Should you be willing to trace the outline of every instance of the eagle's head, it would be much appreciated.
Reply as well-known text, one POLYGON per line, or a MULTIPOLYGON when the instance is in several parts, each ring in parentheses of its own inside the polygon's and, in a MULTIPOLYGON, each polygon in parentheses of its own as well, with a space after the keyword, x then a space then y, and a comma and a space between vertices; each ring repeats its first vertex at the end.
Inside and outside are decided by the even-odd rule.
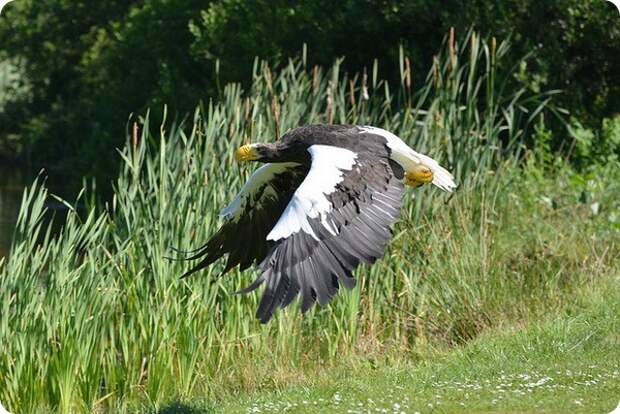
POLYGON ((308 145, 296 145, 286 142, 279 141, 275 143, 259 143, 247 144, 240 147, 235 151, 234 156, 235 160, 239 162, 248 161, 255 161, 272 163, 275 162, 287 162, 310 163, 310 157, 307 151, 308 145))

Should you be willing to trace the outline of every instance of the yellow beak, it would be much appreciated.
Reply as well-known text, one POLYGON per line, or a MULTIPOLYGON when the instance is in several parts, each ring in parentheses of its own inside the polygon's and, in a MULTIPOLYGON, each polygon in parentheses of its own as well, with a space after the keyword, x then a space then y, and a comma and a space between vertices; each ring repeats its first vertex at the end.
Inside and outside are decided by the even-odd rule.
POLYGON ((250 145, 243 145, 235 151, 234 157, 236 161, 249 161, 256 160, 260 158, 260 156, 256 150, 250 145))

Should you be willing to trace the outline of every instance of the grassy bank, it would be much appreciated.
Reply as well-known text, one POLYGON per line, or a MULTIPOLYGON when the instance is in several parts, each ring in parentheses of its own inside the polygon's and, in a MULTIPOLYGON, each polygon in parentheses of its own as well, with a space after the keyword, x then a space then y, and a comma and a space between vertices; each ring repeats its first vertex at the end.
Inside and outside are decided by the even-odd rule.
MULTIPOLYGON (((531 94, 524 88, 508 87, 514 79, 512 73, 498 73, 496 64, 506 53, 507 44, 485 43, 472 34, 460 45, 449 43, 437 59, 425 85, 414 94, 403 63, 402 84, 394 88, 380 81, 376 69, 366 76, 346 77, 336 65, 327 72, 294 63, 277 75, 257 64, 253 88, 245 94, 236 85, 227 86, 221 101, 201 108, 184 126, 166 122, 158 131, 145 120, 135 128, 121 154, 123 165, 112 201, 104 207, 76 211, 72 206, 61 231, 54 235, 44 218, 53 213, 44 208, 47 191, 39 182, 26 191, 10 257, 0 260, 0 402, 17 413, 157 410, 172 401, 220 401, 250 392, 311 383, 322 371, 358 362, 377 367, 396 361, 414 363, 427 360, 429 350, 460 346, 497 329, 524 326, 576 307, 585 290, 601 285, 618 265, 618 165, 593 166, 591 172, 575 174, 541 145, 532 153, 523 153, 524 141, 544 138, 544 127, 536 127, 550 94, 531 94), (460 186, 453 198, 427 187, 409 197, 384 258, 372 267, 362 267, 355 273, 361 282, 355 290, 341 294, 332 304, 302 317, 293 309, 279 313, 269 325, 262 326, 253 318, 258 295, 240 296, 230 294, 248 284, 254 274, 233 272, 218 280, 221 263, 186 281, 178 278, 190 265, 165 259, 172 246, 191 248, 203 243, 218 225, 217 213, 252 171, 233 164, 231 151, 244 141, 265 141, 295 125, 310 122, 346 122, 378 125, 392 130, 420 150, 437 157, 455 173, 460 186)), ((92 205, 90 193, 79 198, 82 204, 92 205)))
MULTIPOLYGON (((306 341, 301 352, 294 357, 280 350, 239 360, 221 370, 222 377, 210 379, 197 386, 203 389, 191 398, 175 398, 160 405, 160 412, 316 412, 317 407, 326 412, 365 412, 400 407, 405 412, 504 412, 605 412, 613 406, 620 387, 619 317, 620 239, 617 219, 618 169, 614 166, 594 170, 589 174, 579 174, 558 165, 549 170, 532 161, 526 167, 506 169, 498 183, 498 192, 488 195, 477 189, 460 195, 442 212, 417 227, 404 219, 385 259, 376 265, 378 280, 366 279, 359 295, 360 329, 352 344, 339 346, 334 355, 329 354, 336 327, 328 319, 311 349, 306 341), (388 272, 395 257, 409 261, 415 270, 398 281, 399 276, 388 272), (389 304, 381 296, 390 288, 389 304), (218 390, 213 397, 203 398, 214 388, 218 390)), ((303 336, 305 322, 295 315, 287 315, 303 336)))
POLYGON ((230 412, 359 413, 376 412, 399 413, 509 412, 530 413, 607 413, 612 411, 620 401, 620 306, 620 292, 617 278, 605 282, 582 296, 579 304, 568 307, 558 315, 550 316, 542 323, 533 322, 526 328, 488 332, 466 346, 447 352, 430 351, 416 365, 406 361, 395 361, 372 368, 361 359, 344 369, 340 367, 315 375, 302 386, 289 387, 276 391, 255 393, 238 400, 216 404, 210 403, 169 406, 161 412, 230 412))
MULTIPOLYGON (((429 298, 422 313, 408 315, 418 330, 415 343, 405 343, 395 334, 385 337, 381 326, 359 338, 354 350, 338 360, 308 353, 300 364, 266 360, 248 370, 245 387, 222 399, 196 399, 164 404, 161 412, 397 412, 521 412, 576 413, 609 412, 618 404, 620 392, 620 266, 620 236, 616 219, 618 187, 613 169, 600 169, 589 184, 571 170, 553 171, 553 178, 544 178, 540 169, 531 164, 527 168, 507 171, 491 215, 481 221, 469 216, 462 227, 451 222, 451 234, 438 227, 447 245, 458 245, 460 249, 447 249, 442 256, 428 250, 415 260, 422 261, 424 255, 439 259, 426 269, 417 269, 421 276, 414 288, 429 298), (457 333, 472 331, 476 325, 476 338, 466 340, 457 333), (492 271, 485 274, 479 267, 483 256, 492 271), (459 269, 469 269, 460 277, 449 277, 459 269), (444 273, 433 277, 438 268, 444 273)), ((395 317, 404 317, 397 295, 392 299, 395 317)), ((433 248, 441 244, 439 238, 427 244, 433 248)))

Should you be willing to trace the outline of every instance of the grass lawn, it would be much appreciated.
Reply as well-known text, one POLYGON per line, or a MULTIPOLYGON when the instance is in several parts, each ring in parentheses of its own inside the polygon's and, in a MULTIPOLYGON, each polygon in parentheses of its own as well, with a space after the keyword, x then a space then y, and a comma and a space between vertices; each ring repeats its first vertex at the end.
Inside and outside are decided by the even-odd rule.
POLYGON ((239 413, 243 412, 342 413, 442 413, 465 412, 500 413, 610 413, 620 400, 620 291, 617 277, 605 287, 589 294, 579 308, 568 309, 564 315, 526 329, 509 329, 484 335, 468 345, 448 352, 430 351, 416 365, 398 362, 380 363, 376 369, 361 361, 346 368, 323 371, 305 384, 273 391, 256 393, 234 400, 228 400, 216 405, 207 403, 190 406, 174 405, 161 409, 159 413, 197 413, 206 412, 239 413))

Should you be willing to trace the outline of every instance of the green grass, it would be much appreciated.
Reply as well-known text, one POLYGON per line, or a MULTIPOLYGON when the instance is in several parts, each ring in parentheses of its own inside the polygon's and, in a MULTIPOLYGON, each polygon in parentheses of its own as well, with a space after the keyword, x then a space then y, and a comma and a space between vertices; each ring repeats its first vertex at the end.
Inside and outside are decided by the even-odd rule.
MULTIPOLYGON (((186 405, 163 404, 162 412, 346 412, 393 411, 395 402, 403 412, 524 412, 575 413, 610 412, 620 398, 620 279, 618 243, 618 223, 610 221, 618 205, 618 188, 611 168, 600 170, 597 179, 583 184, 571 170, 555 171, 553 178, 531 165, 527 168, 504 172, 514 180, 502 188, 504 194, 496 204, 490 227, 479 233, 469 226, 469 233, 451 236, 438 229, 449 245, 452 237, 460 247, 475 239, 466 252, 440 254, 430 267, 453 268, 468 266, 471 259, 484 257, 478 236, 483 233, 485 243, 492 245, 488 266, 497 272, 467 280, 452 279, 444 272, 442 282, 421 281, 414 287, 419 290, 433 288, 425 318, 411 321, 419 331, 414 344, 403 342, 394 331, 386 338, 379 327, 359 338, 355 351, 334 360, 310 352, 300 363, 277 360, 248 361, 248 386, 226 390, 226 394, 205 400, 199 397, 185 401, 186 405), (472 340, 459 336, 472 323, 480 333, 472 340), (590 206, 600 202, 604 211, 594 215, 590 206), (445 308, 449 298, 454 298, 454 307, 445 308)), ((402 307, 395 305, 392 316, 403 317, 402 307)), ((460 227, 451 222, 452 231, 460 227)))
MULTIPOLYGON (((447 353, 429 354, 420 364, 396 363, 370 370, 361 360, 354 366, 321 373, 318 381, 299 386, 245 396, 241 400, 202 407, 209 412, 227 412, 364 413, 369 412, 408 413, 419 412, 430 413, 478 412, 487 413, 609 413, 620 401, 620 292, 616 280, 610 282, 609 291, 592 295, 579 309, 572 309, 545 322, 512 332, 489 332, 467 345, 447 353)), ((198 413, 201 405, 193 407, 198 413)))
POLYGON ((165 121, 159 129, 144 119, 121 152, 123 165, 112 200, 106 206, 92 207, 96 194, 89 190, 78 198, 90 206, 84 211, 70 210, 60 232, 54 233, 47 220, 53 213, 44 207, 48 192, 39 181, 26 190, 10 256, 0 261, 0 402, 15 412, 128 412, 158 410, 173 401, 192 402, 203 399, 216 403, 258 391, 281 390, 295 384, 312 385, 325 372, 363 362, 370 366, 428 362, 429 350, 458 348, 490 332, 531 324, 575 308, 585 291, 607 282, 618 265, 618 165, 594 166, 591 172, 577 174, 539 149, 519 164, 525 139, 536 140, 532 125, 546 106, 549 93, 532 95, 523 87, 512 85, 514 72, 499 70, 508 45, 483 42, 471 33, 461 44, 447 42, 426 82, 414 94, 404 71, 402 85, 394 88, 379 80, 376 67, 365 76, 347 77, 336 65, 328 71, 293 62, 276 74, 264 65, 256 65, 253 88, 243 94, 238 85, 227 85, 220 100, 197 110, 193 119, 181 125, 165 121), (429 187, 408 198, 384 259, 357 270, 358 288, 341 294, 327 307, 314 309, 304 317, 292 306, 263 327, 254 317, 259 295, 231 295, 254 278, 255 273, 233 271, 220 280, 221 262, 185 281, 178 278, 192 264, 166 260, 172 246, 189 249, 205 242, 218 226, 217 214, 252 171, 233 164, 232 150, 245 141, 266 141, 300 123, 345 122, 380 125, 391 130, 420 150, 430 153, 455 172, 460 189, 451 197, 429 187))

